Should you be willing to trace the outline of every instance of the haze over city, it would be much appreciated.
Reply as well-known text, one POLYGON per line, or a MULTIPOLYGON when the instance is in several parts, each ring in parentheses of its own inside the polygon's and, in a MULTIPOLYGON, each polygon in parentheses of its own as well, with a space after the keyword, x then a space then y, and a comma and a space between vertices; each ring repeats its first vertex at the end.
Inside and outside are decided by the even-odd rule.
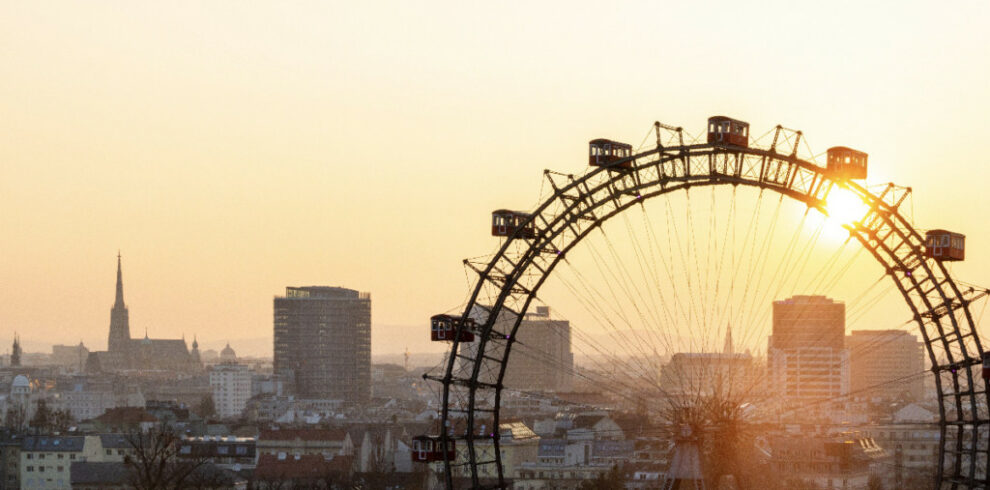
MULTIPOLYGON (((217 350, 229 340, 254 355, 271 355, 271 299, 289 285, 341 285, 373 293, 373 349, 376 354, 443 350, 419 335, 431 314, 458 306, 468 287, 460 260, 492 252, 488 213, 499 207, 527 209, 539 198, 543 168, 573 173, 583 171, 587 140, 602 136, 638 143, 656 119, 700 135, 707 117, 718 112, 744 118, 759 135, 778 124, 802 130, 815 154, 840 143, 869 151, 871 180, 913 186, 914 220, 964 231, 973 247, 990 240, 981 214, 990 202, 982 187, 990 175, 982 145, 989 106, 987 4, 966 2, 935 10, 921 4, 884 5, 826 4, 795 7, 790 3, 701 5, 641 3, 504 6, 443 2, 426 6, 305 2, 283 5, 105 3, 4 3, 0 17, 0 107, 3 111, 0 177, 0 338, 19 332, 28 347, 79 342, 102 349, 112 296, 116 252, 121 251, 133 327, 159 337, 195 336, 217 350)), ((976 283, 990 271, 986 254, 970 254, 958 276, 976 283)), ((909 319, 902 305, 894 303, 870 315, 909 319)))
POLYGON ((990 487, 990 246, 987 138, 990 97, 990 3, 730 2, 287 2, 0 1, 0 489, 295 490, 800 490, 985 489, 990 487))

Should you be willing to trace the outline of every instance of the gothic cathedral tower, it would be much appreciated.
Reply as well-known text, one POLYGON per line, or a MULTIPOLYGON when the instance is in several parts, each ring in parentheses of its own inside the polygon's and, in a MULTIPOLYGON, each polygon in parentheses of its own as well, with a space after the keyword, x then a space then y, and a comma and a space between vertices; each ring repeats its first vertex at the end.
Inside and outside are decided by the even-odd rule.
POLYGON ((123 291, 120 253, 118 251, 118 257, 115 301, 111 313, 111 317, 108 346, 108 351, 124 354, 128 353, 131 342, 128 311, 123 298, 123 291))

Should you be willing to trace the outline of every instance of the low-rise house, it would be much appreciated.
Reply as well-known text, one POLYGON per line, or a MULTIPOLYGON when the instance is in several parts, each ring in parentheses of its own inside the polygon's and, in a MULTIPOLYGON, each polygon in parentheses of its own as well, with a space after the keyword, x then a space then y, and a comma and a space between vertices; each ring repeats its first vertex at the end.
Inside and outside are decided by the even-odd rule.
MULTIPOLYGON (((100 434, 87 444, 84 459, 90 461, 123 462, 128 455, 133 456, 135 453, 134 445, 128 435, 116 433, 111 434, 100 434)), ((95 436, 87 436, 87 438, 93 439, 95 436)))
POLYGON ((354 455, 354 445, 348 433, 342 429, 337 428, 333 429, 267 429, 261 431, 257 440, 257 455, 277 455, 281 453, 289 455, 320 455, 324 457, 330 457, 338 455, 354 455))
MULTIPOLYGON (((538 436, 522 422, 507 422, 499 425, 499 448, 501 456, 503 475, 510 477, 516 473, 517 467, 538 459, 540 437, 538 436)), ((477 440, 474 444, 477 461, 494 461, 494 444, 489 440, 477 440)), ((485 478, 497 478, 497 470, 494 464, 487 464, 478 467, 479 476, 485 478)), ((459 444, 456 448, 457 454, 456 461, 459 463, 469 461, 468 448, 459 444)), ((455 472, 455 476, 467 476, 467 471, 460 469, 455 472)))
POLYGON ((299 454, 293 455, 282 452, 277 454, 261 454, 254 472, 252 488, 259 490, 290 490, 298 488, 312 488, 322 485, 329 487, 330 484, 349 480, 352 475, 353 457, 348 455, 336 455, 329 459, 320 454, 299 454))
POLYGON ((207 460, 220 467, 253 466, 256 460, 256 439, 243 437, 229 436, 224 437, 218 436, 202 436, 198 437, 186 437, 179 442, 178 456, 180 459, 207 460))

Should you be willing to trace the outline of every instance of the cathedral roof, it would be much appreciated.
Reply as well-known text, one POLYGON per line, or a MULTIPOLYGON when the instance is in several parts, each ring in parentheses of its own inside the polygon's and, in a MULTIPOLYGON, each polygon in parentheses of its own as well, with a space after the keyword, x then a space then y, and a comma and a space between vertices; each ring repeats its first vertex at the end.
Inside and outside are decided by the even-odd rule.
POLYGON ((12 387, 30 387, 30 381, 26 376, 22 375, 17 375, 12 382, 12 387))

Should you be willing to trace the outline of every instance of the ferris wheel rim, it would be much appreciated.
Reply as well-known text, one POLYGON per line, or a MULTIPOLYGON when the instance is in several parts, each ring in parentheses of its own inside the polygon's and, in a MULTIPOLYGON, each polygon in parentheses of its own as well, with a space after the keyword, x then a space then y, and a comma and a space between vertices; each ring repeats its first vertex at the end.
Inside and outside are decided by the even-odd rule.
MULTIPOLYGON (((479 276, 464 310, 463 318, 471 315, 486 284, 493 283, 493 270, 519 240, 529 244, 526 252, 505 275, 497 300, 490 307, 479 338, 480 345, 472 367, 471 379, 454 379, 453 370, 458 358, 459 333, 452 342, 443 377, 434 379, 443 384, 440 442, 446 446, 448 440, 466 441, 473 488, 479 485, 474 440, 492 441, 494 460, 482 463, 495 465, 499 485, 505 485, 499 445, 499 431, 502 382, 519 326, 538 290, 569 250, 575 247, 592 231, 613 217, 652 198, 693 187, 740 185, 774 191, 826 214, 825 200, 815 197, 818 192, 801 193, 791 188, 791 182, 767 181, 761 168, 759 180, 748 178, 740 171, 744 157, 762 157, 764 167, 770 162, 789 165, 787 172, 805 171, 813 175, 812 186, 827 186, 825 197, 835 185, 850 190, 870 205, 870 213, 887 225, 906 243, 925 242, 915 226, 898 211, 898 204, 892 206, 884 201, 885 191, 878 195, 856 182, 835 177, 824 168, 796 157, 767 150, 714 143, 661 147, 636 154, 626 160, 637 163, 632 169, 619 169, 618 164, 594 168, 579 176, 569 175, 566 185, 556 186, 547 170, 554 192, 540 203, 525 223, 536 225, 539 217, 544 227, 536 237, 509 236, 484 268, 475 269, 479 276), (623 192, 637 191, 635 197, 603 214, 590 214, 594 223, 567 240, 565 247, 557 249, 549 267, 542 268, 540 277, 531 289, 526 290, 522 308, 515 310, 505 305, 520 276, 543 251, 535 249, 538 243, 549 243, 563 232, 563 228, 548 237, 542 233, 583 201, 590 203, 580 212, 594 211, 605 205, 605 200, 591 200, 602 188, 616 188, 616 183, 631 175, 641 177, 643 170, 657 168, 657 180, 622 188, 623 192), (492 334, 495 321, 504 308, 515 315, 511 331, 496 333, 506 341, 496 383, 483 383, 478 380, 486 343, 495 338, 492 334), (447 428, 450 422, 450 390, 455 384, 469 388, 465 437, 447 435, 447 428), (489 436, 475 435, 475 397, 479 388, 492 390, 495 401, 491 417, 494 432, 489 436), (733 174, 721 173, 711 164, 708 172, 691 173, 691 157, 736 157, 738 166, 733 174), (685 170, 683 175, 663 176, 663 164, 681 160, 685 170), (565 195, 574 202, 548 219, 541 214, 555 203, 563 202, 565 195), (604 175, 605 179, 592 188, 587 184, 604 175), (658 158, 641 165, 636 162, 653 156, 658 158), (643 193, 642 189, 658 185, 657 189, 643 193)), ((941 261, 926 261, 920 249, 913 248, 903 261, 882 239, 871 245, 868 230, 846 227, 886 270, 913 313, 922 334, 938 390, 940 440, 936 479, 939 486, 942 481, 975 482, 976 438, 968 454, 964 450, 962 424, 953 424, 957 429, 955 455, 951 476, 945 477, 945 438, 948 427, 944 395, 953 395, 958 418, 964 411, 960 396, 968 395, 973 416, 977 418, 976 396, 987 391, 977 392, 972 369, 983 353, 968 304, 950 272, 941 261), (910 294, 922 286, 910 272, 920 266, 926 275, 921 282, 931 281, 942 302, 934 305, 925 294, 912 301, 910 294), (964 359, 941 365, 932 344, 941 339, 944 354, 952 355, 948 337, 954 334, 960 343, 964 359), (962 341, 964 327, 968 327, 976 345, 975 356, 968 352, 962 341), (952 393, 942 392, 941 371, 952 369, 952 393), (925 322, 928 317, 938 328, 939 339, 930 338, 925 322), (961 391, 958 372, 964 370, 968 392, 961 391), (964 454, 970 455, 967 475, 962 474, 961 462, 964 454), (906 289, 896 275, 905 272, 910 289, 906 289), (941 319, 948 315, 950 331, 944 331, 941 319), (964 311, 963 326, 954 313, 958 308, 964 311), (906 267, 904 260, 914 257, 913 267, 906 267), (882 254, 902 270, 893 269, 882 254), (923 309, 914 304, 919 299, 923 309)), ((444 466, 447 486, 453 489, 452 462, 445 457, 444 466)))

